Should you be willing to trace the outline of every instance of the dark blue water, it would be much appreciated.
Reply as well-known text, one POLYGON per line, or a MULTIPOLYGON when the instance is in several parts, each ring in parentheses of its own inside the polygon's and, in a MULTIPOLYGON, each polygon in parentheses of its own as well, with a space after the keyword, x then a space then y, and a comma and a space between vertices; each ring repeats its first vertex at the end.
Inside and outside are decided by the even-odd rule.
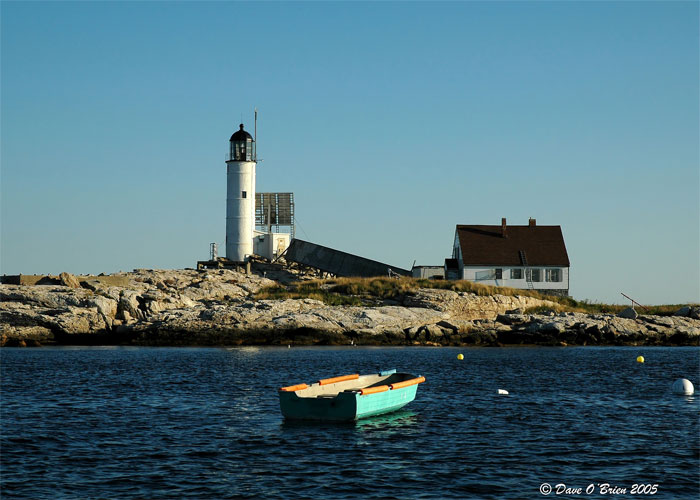
POLYGON ((247 348, 225 349, 171 348, 62 348, 6 349, 1 350, 1 498, 495 498, 542 498, 541 483, 584 489, 580 495, 550 493, 549 498, 640 498, 696 499, 700 497, 700 398, 672 395, 669 384, 683 376, 699 386, 700 349, 694 348, 583 348, 247 348), (276 390, 280 386, 354 372, 368 373, 391 367, 426 376, 415 401, 399 413, 344 425, 294 424, 282 421, 276 390), (631 495, 633 484, 658 484, 656 495, 631 495), (627 494, 600 495, 600 482, 627 489, 627 494), (499 387, 511 391, 509 396, 496 395, 499 387), (634 361, 640 353, 647 359, 643 365, 634 361), (593 483, 595 492, 587 496, 585 489, 593 483))

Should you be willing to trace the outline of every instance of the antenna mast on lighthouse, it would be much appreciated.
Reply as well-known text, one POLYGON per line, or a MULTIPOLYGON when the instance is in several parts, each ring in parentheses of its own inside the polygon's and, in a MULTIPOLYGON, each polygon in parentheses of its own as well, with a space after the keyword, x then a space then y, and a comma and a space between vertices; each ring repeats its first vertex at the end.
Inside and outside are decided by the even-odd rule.
POLYGON ((255 155, 254 161, 258 162, 257 161, 257 109, 255 106, 254 111, 254 140, 256 144, 255 155))

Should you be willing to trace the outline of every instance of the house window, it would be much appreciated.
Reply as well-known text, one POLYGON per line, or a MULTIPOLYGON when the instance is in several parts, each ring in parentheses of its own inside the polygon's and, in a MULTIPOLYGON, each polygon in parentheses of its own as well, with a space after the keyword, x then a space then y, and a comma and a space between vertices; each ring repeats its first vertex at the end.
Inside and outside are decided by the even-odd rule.
POLYGON ((549 282, 561 282, 562 278, 561 269, 547 269, 546 272, 546 281, 549 282))
POLYGON ((496 268, 495 271, 495 279, 503 279, 502 274, 503 276, 502 268, 496 268))
POLYGON ((246 191, 242 191, 242 198, 245 198, 243 199, 247 198, 247 193, 246 191))
POLYGON ((526 277, 527 277, 529 281, 536 282, 542 282, 541 269, 536 268, 526 269, 526 277))
POLYGON ((484 271, 476 271, 475 274, 475 281, 490 280, 496 279, 496 277, 495 270, 488 270, 484 271))
POLYGON ((511 269, 511 279, 522 279, 523 277, 522 273, 522 269, 511 269))

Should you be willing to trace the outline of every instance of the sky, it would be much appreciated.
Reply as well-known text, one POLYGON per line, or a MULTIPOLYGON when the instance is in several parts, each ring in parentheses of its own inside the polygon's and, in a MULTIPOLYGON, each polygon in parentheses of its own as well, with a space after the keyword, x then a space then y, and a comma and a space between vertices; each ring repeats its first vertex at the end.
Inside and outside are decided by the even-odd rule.
POLYGON ((646 305, 700 302, 699 8, 697 2, 13 2, 0 2, 1 38, 0 274, 108 273, 139 268, 186 268, 208 258, 211 241, 225 248, 226 158, 229 137, 242 121, 252 131, 254 108, 259 109, 257 191, 295 193, 298 238, 402 267, 442 264, 451 254, 456 224, 526 224, 531 216, 541 225, 561 225, 570 260, 570 293, 575 299, 625 304, 623 293, 646 305))

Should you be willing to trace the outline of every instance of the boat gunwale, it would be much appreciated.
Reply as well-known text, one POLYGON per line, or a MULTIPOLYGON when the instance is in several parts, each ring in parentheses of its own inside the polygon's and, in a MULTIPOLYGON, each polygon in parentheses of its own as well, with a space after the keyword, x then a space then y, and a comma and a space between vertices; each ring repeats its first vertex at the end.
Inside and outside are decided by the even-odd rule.
POLYGON ((350 379, 344 378, 349 376, 334 377, 330 379, 323 379, 317 383, 307 384, 298 384, 280 388, 279 392, 289 393, 303 399, 334 399, 344 394, 359 394, 366 397, 381 391, 369 391, 363 394, 361 390, 388 385, 388 390, 398 390, 425 382, 425 377, 392 370, 375 374, 361 375, 350 379), (394 376, 401 379, 390 383, 385 383, 394 376), (328 384, 326 380, 341 379, 340 381, 328 384), (350 387, 337 387, 346 385, 350 387))

